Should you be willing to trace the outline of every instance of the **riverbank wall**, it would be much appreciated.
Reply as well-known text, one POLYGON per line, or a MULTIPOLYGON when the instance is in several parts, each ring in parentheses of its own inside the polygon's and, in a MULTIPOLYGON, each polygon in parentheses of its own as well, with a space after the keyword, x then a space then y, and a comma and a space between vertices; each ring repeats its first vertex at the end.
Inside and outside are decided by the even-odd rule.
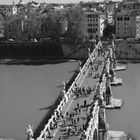
MULTIPOLYGON (((80 60, 84 59, 84 60, 88 58, 88 51, 89 47, 92 53, 93 50, 95 45, 94 43, 90 44, 86 45, 88 44, 79 45, 75 47, 73 43, 69 41, 70 42, 61 42, 60 40, 60 43, 48 41, 44 41, 46 42, 22 43, 0 43, 0 64, 36 64, 57 63, 70 60, 72 59, 76 60, 80 60)), ((123 42, 117 43, 115 44, 116 52, 116 59, 120 61, 118 62, 122 62, 139 63, 140 61, 140 44, 136 44, 124 41, 123 42)))
POLYGON ((62 48, 60 43, 52 42, 41 42, 43 43, 37 42, 33 42, 35 43, 0 43, 0 59, 25 59, 29 58, 30 59, 47 58, 60 58, 64 56, 62 48))

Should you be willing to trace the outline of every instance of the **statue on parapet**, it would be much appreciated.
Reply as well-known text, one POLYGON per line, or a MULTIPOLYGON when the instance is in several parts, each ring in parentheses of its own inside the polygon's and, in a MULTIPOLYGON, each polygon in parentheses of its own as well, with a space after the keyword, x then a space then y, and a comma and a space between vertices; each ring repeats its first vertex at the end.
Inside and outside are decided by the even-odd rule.
POLYGON ((63 81, 63 89, 65 92, 66 88, 66 83, 67 82, 63 81))
POLYGON ((88 57, 90 57, 91 51, 89 47, 88 50, 88 57))
POLYGON ((33 130, 31 125, 29 124, 28 123, 26 130, 27 140, 34 140, 33 135, 33 130))

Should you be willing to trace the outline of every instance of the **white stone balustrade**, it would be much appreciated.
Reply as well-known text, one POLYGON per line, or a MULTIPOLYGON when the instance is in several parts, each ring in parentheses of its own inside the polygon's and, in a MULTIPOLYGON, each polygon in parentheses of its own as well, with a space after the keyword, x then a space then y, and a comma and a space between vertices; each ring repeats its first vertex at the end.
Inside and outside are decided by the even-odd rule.
MULTIPOLYGON (((85 140, 93 140, 94 131, 95 131, 97 125, 98 128, 98 124, 99 110, 100 106, 97 99, 95 102, 95 106, 93 107, 92 118, 91 118, 87 129, 85 133, 85 138, 86 136, 85 140)), ((96 90, 98 90, 97 88, 99 87, 99 93, 101 96, 102 101, 104 101, 103 93, 107 92, 106 91, 106 83, 107 79, 106 74, 105 72, 102 77, 102 81, 101 83, 97 83, 96 88, 96 90)), ((110 63, 109 59, 107 59, 106 67, 105 67, 107 72, 109 73, 110 63)), ((104 118, 106 118, 105 115, 104 118)))

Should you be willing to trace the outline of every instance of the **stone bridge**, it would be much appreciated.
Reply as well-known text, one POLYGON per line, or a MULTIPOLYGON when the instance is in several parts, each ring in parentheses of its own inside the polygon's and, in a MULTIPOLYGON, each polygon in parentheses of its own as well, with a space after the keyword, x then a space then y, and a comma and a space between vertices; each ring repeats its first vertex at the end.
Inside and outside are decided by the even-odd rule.
MULTIPOLYGON (((77 98, 75 100, 75 92, 77 88, 83 86, 81 85, 86 85, 88 79, 87 77, 90 73, 93 68, 94 65, 99 66, 100 71, 98 75, 98 80, 93 91, 93 94, 91 94, 87 97, 85 97, 89 102, 90 103, 88 108, 89 112, 87 111, 89 113, 84 113, 82 114, 86 114, 86 127, 82 130, 80 132, 80 134, 78 130, 78 135, 74 135, 73 137, 67 137, 67 139, 79 140, 106 140, 108 139, 107 132, 109 128, 109 125, 106 118, 105 111, 108 108, 120 108, 123 102, 119 99, 114 99, 111 90, 111 85, 117 85, 122 84, 122 80, 121 79, 117 79, 115 75, 115 70, 119 69, 120 71, 121 67, 117 68, 116 64, 117 64, 115 56, 115 50, 114 43, 112 40, 111 44, 106 47, 105 48, 102 42, 98 42, 98 43, 92 53, 91 53, 89 49, 89 57, 83 67, 80 67, 79 73, 68 90, 67 93, 64 89, 63 91, 64 95, 63 98, 60 102, 60 103, 56 108, 53 115, 52 116, 48 121, 48 122, 44 127, 44 128, 40 133, 39 137, 35 138, 34 138, 32 129, 30 125, 28 125, 27 129, 27 133, 28 139, 47 140, 59 140, 63 139, 62 137, 61 126, 63 121, 67 115, 67 113, 72 107, 75 103, 77 98), (83 82, 86 81, 85 83, 83 82)), ((79 102, 80 102, 84 99, 80 99, 79 102)), ((89 80, 94 81, 93 80, 93 78, 89 80)), ((76 95, 77 96, 79 97, 79 95, 76 95)))

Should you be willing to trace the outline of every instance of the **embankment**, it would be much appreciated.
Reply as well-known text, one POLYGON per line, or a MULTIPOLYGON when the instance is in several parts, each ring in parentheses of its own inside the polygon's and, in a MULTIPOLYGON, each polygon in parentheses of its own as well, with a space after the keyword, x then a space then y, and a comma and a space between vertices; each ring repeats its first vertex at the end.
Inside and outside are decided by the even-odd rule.
POLYGON ((0 59, 30 59, 47 58, 60 58, 64 56, 62 48, 60 43, 54 42, 46 42, 38 43, 40 42, 36 42, 34 43, 0 43, 0 59))

